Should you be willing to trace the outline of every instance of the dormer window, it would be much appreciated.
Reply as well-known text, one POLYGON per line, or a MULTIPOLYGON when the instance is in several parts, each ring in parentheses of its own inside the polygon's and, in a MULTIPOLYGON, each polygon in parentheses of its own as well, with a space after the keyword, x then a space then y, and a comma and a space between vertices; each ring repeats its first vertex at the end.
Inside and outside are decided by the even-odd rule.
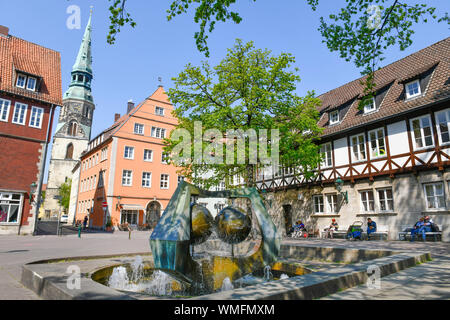
POLYGON ((330 112, 330 119, 329 121, 330 125, 338 123, 340 121, 339 116, 339 110, 335 110, 335 111, 330 112))
POLYGON ((406 91, 406 98, 409 99, 420 95, 421 94, 421 90, 419 80, 415 80, 415 81, 410 82, 405 85, 406 91))
POLYGON ((375 98, 371 98, 373 99, 367 103, 364 107, 364 112, 365 114, 376 111, 376 105, 375 98))
POLYGON ((17 74, 17 77, 16 86, 20 88, 29 90, 30 91, 36 91, 37 85, 37 77, 27 76, 23 74, 17 74))
POLYGON ((18 74, 17 79, 16 86, 20 88, 25 88, 26 80, 26 76, 21 74, 18 74))
POLYGON ((30 77, 28 77, 27 86, 27 90, 34 91, 35 91, 36 87, 36 84, 37 82, 36 78, 30 77))

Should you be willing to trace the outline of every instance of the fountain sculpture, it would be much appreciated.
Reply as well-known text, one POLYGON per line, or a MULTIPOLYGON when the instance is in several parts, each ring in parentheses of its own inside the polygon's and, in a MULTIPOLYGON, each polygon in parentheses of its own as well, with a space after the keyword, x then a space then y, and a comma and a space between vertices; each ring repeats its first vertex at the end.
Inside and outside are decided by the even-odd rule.
POLYGON ((258 269, 262 270, 276 261, 279 253, 281 238, 264 205, 260 196, 255 188, 246 188, 223 191, 207 191, 183 181, 179 185, 160 220, 150 237, 150 242, 154 263, 154 268, 168 273, 176 279, 197 288, 202 287, 208 292, 213 292, 221 289, 225 279, 227 283, 241 278, 258 269), (251 252, 244 256, 214 256, 202 261, 195 261, 191 255, 190 246, 200 244, 206 241, 215 229, 220 240, 232 245, 237 244, 246 239, 251 229, 251 212, 245 214, 242 209, 232 206, 224 208, 214 219, 206 208, 197 204, 191 204, 192 196, 206 198, 226 198, 230 199, 245 198, 249 199, 251 203, 251 208, 254 213, 261 231, 262 238, 259 246, 255 246, 251 252))

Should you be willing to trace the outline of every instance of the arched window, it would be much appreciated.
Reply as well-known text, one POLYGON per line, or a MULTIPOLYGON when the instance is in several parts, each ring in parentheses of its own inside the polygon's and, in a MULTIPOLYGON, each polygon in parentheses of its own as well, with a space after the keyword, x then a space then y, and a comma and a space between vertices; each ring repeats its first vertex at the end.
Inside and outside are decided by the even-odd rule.
POLYGON ((68 134, 72 136, 76 136, 77 134, 78 126, 76 122, 71 122, 68 128, 68 134))
POLYGON ((67 147, 66 151, 66 155, 65 158, 68 159, 73 159, 73 154, 74 148, 72 143, 70 143, 67 147))

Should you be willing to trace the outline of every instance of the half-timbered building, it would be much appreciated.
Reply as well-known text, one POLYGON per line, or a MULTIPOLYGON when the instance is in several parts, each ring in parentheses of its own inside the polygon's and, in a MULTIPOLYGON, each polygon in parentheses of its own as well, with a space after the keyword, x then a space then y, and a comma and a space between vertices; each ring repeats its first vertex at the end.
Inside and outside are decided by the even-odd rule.
POLYGON ((422 215, 429 215, 436 223, 444 228, 443 240, 449 239, 450 201, 450 37, 382 68, 375 72, 376 96, 363 107, 359 106, 364 90, 364 78, 358 79, 321 95, 320 119, 319 124, 324 130, 320 141, 323 160, 314 179, 307 180, 293 168, 283 167, 273 173, 261 172, 258 176, 257 186, 267 193, 267 206, 283 233, 296 219, 303 219, 310 229, 321 230, 329 225, 332 218, 336 219, 341 226, 346 226, 357 220, 366 222, 368 216, 389 230, 389 238, 393 240, 404 226, 412 226, 422 215))

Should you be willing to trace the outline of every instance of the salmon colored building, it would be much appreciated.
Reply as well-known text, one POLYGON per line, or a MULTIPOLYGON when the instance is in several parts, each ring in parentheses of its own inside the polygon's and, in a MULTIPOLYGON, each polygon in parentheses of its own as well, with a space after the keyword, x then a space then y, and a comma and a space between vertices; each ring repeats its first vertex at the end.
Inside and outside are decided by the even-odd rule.
POLYGON ((109 216, 114 226, 126 222, 135 227, 156 225, 176 188, 180 179, 177 174, 177 168, 164 162, 165 158, 163 139, 168 136, 177 124, 177 119, 171 115, 173 107, 161 85, 153 94, 142 103, 135 107, 131 100, 128 104, 127 113, 121 117, 117 113, 113 125, 89 142, 88 148, 82 155, 80 161, 80 171, 76 204, 76 221, 83 220, 87 214, 89 218, 89 226, 95 228, 104 228, 109 216))

